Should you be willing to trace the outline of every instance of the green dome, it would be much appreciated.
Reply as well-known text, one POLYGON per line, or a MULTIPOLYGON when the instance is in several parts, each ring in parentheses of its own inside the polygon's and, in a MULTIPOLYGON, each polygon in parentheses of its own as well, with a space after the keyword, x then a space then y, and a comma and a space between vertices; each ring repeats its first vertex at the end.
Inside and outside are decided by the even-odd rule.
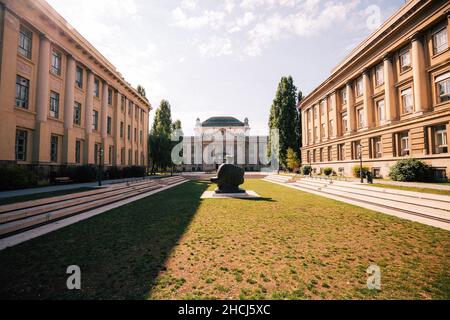
POLYGON ((244 127, 245 125, 244 123, 233 117, 212 117, 203 122, 202 125, 204 127, 244 127))

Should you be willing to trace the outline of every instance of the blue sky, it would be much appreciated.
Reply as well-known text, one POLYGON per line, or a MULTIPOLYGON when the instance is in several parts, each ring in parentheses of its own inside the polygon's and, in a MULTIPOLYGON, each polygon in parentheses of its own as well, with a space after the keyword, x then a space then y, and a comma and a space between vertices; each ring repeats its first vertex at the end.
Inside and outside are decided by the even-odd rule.
POLYGON ((173 119, 181 119, 185 134, 192 134, 196 118, 204 120, 210 116, 229 115, 242 119, 249 117, 253 134, 264 134, 267 130, 268 114, 280 76, 292 75, 298 88, 307 94, 329 76, 330 72, 351 50, 403 4, 404 0, 171 0, 47 0, 59 13, 105 56, 110 60, 133 86, 144 85, 152 105, 156 108, 163 97, 171 102, 173 119))

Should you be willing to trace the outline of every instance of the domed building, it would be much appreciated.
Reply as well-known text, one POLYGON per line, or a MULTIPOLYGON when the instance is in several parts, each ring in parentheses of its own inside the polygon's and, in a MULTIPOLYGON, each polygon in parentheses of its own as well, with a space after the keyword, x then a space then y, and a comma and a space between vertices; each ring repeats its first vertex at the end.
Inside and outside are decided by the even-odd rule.
POLYGON ((266 158, 268 141, 268 136, 251 136, 248 117, 241 121, 234 117, 226 116, 218 116, 210 118, 202 122, 198 117, 194 128, 195 136, 189 137, 184 137, 183 144, 183 164, 177 166, 178 171, 185 172, 209 172, 217 170, 220 165, 224 163, 229 163, 237 165, 243 168, 247 171, 259 171, 263 168, 268 167, 266 158))

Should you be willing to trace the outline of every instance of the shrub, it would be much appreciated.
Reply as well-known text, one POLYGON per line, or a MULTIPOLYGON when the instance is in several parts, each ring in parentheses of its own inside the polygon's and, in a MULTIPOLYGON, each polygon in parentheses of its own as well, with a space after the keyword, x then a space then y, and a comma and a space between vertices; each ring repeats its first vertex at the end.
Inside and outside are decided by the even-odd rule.
POLYGON ((126 167, 123 169, 124 177, 125 178, 144 177, 146 172, 145 167, 135 166, 131 166, 133 167, 126 167))
POLYGON ((333 171, 333 169, 331 168, 325 168, 324 167, 323 172, 326 176, 328 176, 332 175, 333 171))
POLYGON ((432 168, 424 162, 416 159, 412 159, 402 160, 398 161, 390 170, 389 176, 392 180, 396 181, 409 182, 416 182, 414 181, 422 182, 433 181, 432 168))
POLYGON ((302 174, 305 175, 309 175, 312 171, 312 167, 308 165, 304 166, 302 168, 302 174))
MULTIPOLYGON (((354 166, 353 169, 353 173, 354 177, 360 178, 360 166, 354 166)), ((369 167, 363 166, 362 169, 363 174, 363 178, 365 178, 370 171, 371 173, 371 169, 369 167)))
POLYGON ((27 167, 23 166, 11 166, 9 167, 4 167, 0 168, 0 177, 1 175, 0 184, 0 190, 10 190, 23 188, 27 188, 35 186, 38 184, 38 179, 36 174, 31 170, 27 167))

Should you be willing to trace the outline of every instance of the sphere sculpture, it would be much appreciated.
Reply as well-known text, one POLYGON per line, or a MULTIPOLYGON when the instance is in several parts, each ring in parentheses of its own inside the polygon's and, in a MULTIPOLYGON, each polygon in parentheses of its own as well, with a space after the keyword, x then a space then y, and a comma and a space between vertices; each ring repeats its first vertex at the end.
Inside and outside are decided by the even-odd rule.
POLYGON ((218 171, 218 176, 211 179, 211 182, 217 184, 219 188, 215 191, 217 194, 232 193, 245 193, 246 191, 239 188, 240 185, 244 183, 244 178, 245 170, 237 166, 230 164, 222 164, 218 171))

